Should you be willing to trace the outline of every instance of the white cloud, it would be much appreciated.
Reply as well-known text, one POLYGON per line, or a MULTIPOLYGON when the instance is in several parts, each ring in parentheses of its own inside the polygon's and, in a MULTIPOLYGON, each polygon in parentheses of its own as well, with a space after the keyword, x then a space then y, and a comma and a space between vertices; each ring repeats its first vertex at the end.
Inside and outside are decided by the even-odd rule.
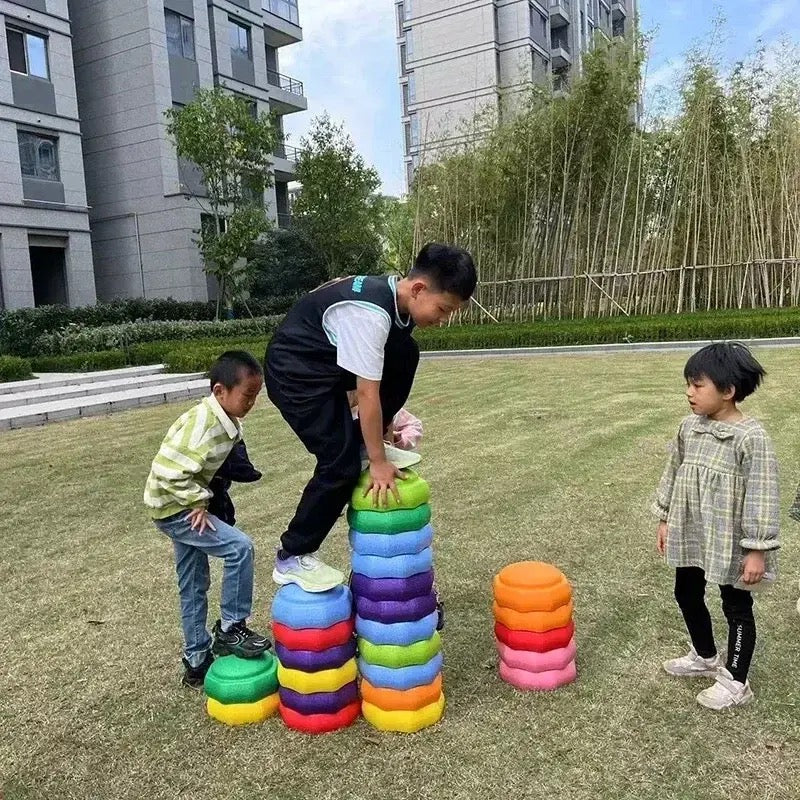
POLYGON ((754 28, 752 34, 754 38, 758 38, 771 31, 783 21, 788 15, 798 12, 798 0, 772 0, 758 15, 758 23, 754 28))
POLYGON ((307 130, 312 118, 326 111, 336 120, 344 123, 359 151, 369 163, 377 167, 384 182, 384 191, 398 193, 402 190, 402 156, 399 89, 397 77, 397 60, 395 7, 393 0, 299 0, 299 10, 304 39, 301 43, 281 49, 279 55, 280 71, 304 81, 309 109, 308 113, 287 116, 284 120, 286 130, 296 145, 307 130))
POLYGON ((666 9, 670 17, 677 19, 683 19, 687 17, 689 12, 689 3, 685 0, 673 0, 667 3, 666 9))

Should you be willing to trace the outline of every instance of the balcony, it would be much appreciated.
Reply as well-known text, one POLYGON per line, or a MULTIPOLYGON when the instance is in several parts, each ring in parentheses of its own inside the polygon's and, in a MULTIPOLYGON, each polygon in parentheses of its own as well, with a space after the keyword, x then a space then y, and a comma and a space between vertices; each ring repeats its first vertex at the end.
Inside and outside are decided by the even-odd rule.
POLYGON ((626 0, 613 0, 612 9, 612 17, 614 21, 626 18, 628 14, 627 4, 626 0))
POLYGON ((299 21, 299 14, 297 0, 262 0, 265 40, 267 45, 277 48, 302 41, 303 36, 299 21))
POLYGON ((300 151, 295 147, 286 145, 284 142, 280 141, 276 144, 273 154, 273 169, 276 182, 288 182, 293 180, 296 172, 296 166, 300 151))
POLYGON ((571 4, 571 0, 549 0, 549 6, 551 29, 556 29, 570 24, 571 4))
POLYGON ((267 79, 271 88, 270 95, 270 102, 271 108, 281 115, 292 113, 299 111, 306 110, 308 106, 304 93, 304 84, 298 80, 271 70, 267 70, 267 79))
POLYGON ((572 58, 568 41, 565 36, 564 38, 551 37, 551 59, 552 69, 555 71, 569 67, 572 63, 572 58))

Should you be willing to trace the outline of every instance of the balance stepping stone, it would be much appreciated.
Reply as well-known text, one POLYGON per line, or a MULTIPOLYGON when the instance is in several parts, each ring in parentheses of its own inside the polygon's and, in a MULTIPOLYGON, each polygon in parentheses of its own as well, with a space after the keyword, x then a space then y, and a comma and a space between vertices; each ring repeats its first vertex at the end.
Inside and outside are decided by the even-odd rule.
POLYGON ((242 725, 262 722, 277 711, 279 703, 277 670, 279 661, 269 652, 253 659, 243 659, 232 655, 216 658, 205 677, 204 688, 207 698, 206 706, 209 716, 228 725, 242 725))
POLYGON ((348 510, 349 538, 353 553, 350 585, 355 599, 358 666, 361 679, 362 713, 370 724, 382 731, 412 733, 433 725, 441 719, 445 702, 442 686, 442 666, 441 637, 437 630, 439 618, 434 583, 430 494, 429 486, 415 471, 407 470, 407 480, 397 482, 401 502, 392 497, 387 507, 374 508, 371 497, 363 497, 369 476, 364 472, 355 490, 348 510))
POLYGON ((576 679, 576 648, 574 636, 572 589, 564 574, 552 565, 541 562, 525 561, 507 566, 496 575, 493 581, 495 632, 500 659, 499 672, 503 680, 519 689, 548 691, 570 683, 576 679))
POLYGON ((356 642, 354 636, 353 600, 348 587, 338 586, 326 592, 308 593, 292 583, 278 590, 272 603, 273 632, 278 663, 277 672, 280 717, 288 727, 304 733, 317 734, 331 732, 350 725, 361 715, 361 705, 357 683, 356 642))

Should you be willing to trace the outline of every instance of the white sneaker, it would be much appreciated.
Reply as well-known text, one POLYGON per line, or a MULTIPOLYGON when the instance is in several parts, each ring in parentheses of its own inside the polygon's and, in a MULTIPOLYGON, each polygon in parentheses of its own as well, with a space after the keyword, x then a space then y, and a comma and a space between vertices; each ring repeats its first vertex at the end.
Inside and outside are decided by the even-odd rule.
POLYGON ((712 686, 704 690, 697 695, 697 702, 707 708, 714 710, 722 710, 745 705, 755 698, 748 682, 742 683, 733 679, 731 674, 726 668, 721 667, 712 686))
POLYGON ((687 655, 663 662, 663 669, 670 675, 681 677, 716 677, 722 665, 719 653, 710 658, 700 657, 692 646, 687 655))
POLYGON ((276 558, 275 565, 272 576, 275 583, 282 586, 292 583, 296 584, 305 591, 314 593, 328 591, 343 583, 345 578, 343 573, 327 565, 313 553, 300 556, 294 556, 284 559, 276 558))
MULTIPOLYGON (((422 459, 420 454, 413 451, 403 450, 385 442, 384 447, 387 460, 399 469, 406 469, 419 463, 422 459)), ((368 469, 369 463, 365 448, 362 448, 361 458, 362 457, 361 465, 362 471, 368 469)))

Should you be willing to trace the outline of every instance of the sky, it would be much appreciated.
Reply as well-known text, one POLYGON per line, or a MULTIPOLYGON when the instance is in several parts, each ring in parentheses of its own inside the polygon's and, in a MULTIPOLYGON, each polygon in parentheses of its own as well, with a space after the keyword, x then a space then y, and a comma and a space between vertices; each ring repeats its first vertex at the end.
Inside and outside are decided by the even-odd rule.
MULTIPOLYGON (((298 0, 304 41, 280 50, 280 71, 304 82, 309 111, 288 116, 283 120, 291 143, 297 146, 316 115, 326 110, 333 119, 344 124, 367 163, 377 168, 386 194, 399 195, 404 192, 402 133, 394 0, 298 0)), ((706 41, 716 18, 724 12, 725 29, 716 53, 724 63, 734 63, 761 45, 773 49, 784 36, 800 41, 800 0, 675 0, 639 0, 642 30, 649 36, 649 60, 647 68, 645 108, 675 86, 685 64, 683 54, 694 44, 706 41)))

